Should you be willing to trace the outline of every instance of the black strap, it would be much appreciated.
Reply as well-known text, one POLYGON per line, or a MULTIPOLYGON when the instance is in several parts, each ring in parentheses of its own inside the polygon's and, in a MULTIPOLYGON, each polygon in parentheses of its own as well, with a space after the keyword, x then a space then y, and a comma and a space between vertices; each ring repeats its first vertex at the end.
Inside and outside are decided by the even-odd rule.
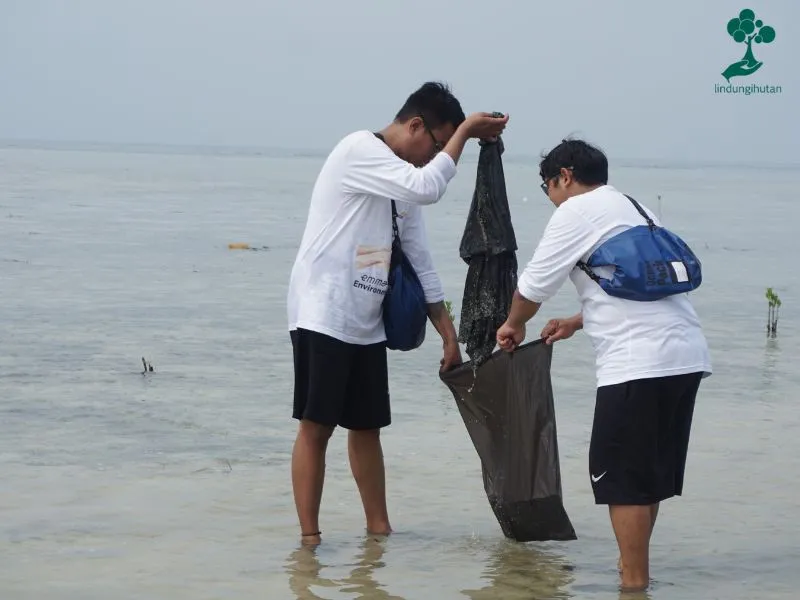
POLYGON ((393 238, 392 246, 394 247, 396 243, 399 245, 400 241, 400 237, 397 222, 397 213, 395 201, 394 199, 391 200, 392 216, 393 238))
POLYGON ((599 276, 592 271, 584 262, 580 261, 577 263, 577 267, 581 269, 585 274, 597 283, 601 282, 599 276))
POLYGON ((647 224, 651 231, 655 229, 655 224, 649 216, 644 210, 638 202, 631 197, 626 194, 625 193, 625 197, 631 202, 642 217, 646 220, 647 224))
MULTIPOLYGON (((653 221, 638 202, 630 196, 626 194, 623 195, 630 201, 647 223, 649 229, 653 231, 656 227, 653 221)), ((598 283, 600 282, 600 277, 591 270, 583 261, 579 261, 576 266, 579 268, 588 276, 593 280, 598 283)))

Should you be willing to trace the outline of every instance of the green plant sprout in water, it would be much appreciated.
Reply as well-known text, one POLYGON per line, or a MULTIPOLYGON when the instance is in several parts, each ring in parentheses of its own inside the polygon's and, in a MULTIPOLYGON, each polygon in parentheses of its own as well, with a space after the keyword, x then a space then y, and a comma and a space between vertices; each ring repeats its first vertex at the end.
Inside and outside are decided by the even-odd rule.
POLYGON ((777 327, 779 311, 781 304, 781 300, 771 287, 766 289, 766 297, 768 301, 768 311, 767 332, 767 336, 775 337, 777 333, 777 327))
POLYGON ((448 300, 445 300, 444 303, 445 307, 452 322, 455 324, 456 319, 452 309, 452 302, 448 300))
POLYGON ((729 83, 732 77, 752 75, 764 64, 755 58, 752 47, 753 42, 769 44, 775 40, 776 34, 775 29, 768 25, 764 25, 761 20, 756 20, 754 11, 750 9, 743 9, 738 16, 730 20, 727 25, 727 30, 736 43, 746 43, 746 51, 742 59, 731 64, 721 73, 729 83))

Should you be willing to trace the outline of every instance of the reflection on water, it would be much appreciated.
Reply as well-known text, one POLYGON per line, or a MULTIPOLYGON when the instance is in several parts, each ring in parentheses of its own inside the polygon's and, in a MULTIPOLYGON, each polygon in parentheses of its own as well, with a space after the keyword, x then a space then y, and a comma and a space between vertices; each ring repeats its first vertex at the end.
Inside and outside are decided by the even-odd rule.
POLYGON ((618 600, 652 600, 651 595, 647 592, 621 592, 618 600))
POLYGON ((327 566, 320 563, 316 555, 316 548, 300 547, 293 551, 286 564, 285 570, 288 575, 288 581, 290 589, 298 600, 321 600, 320 596, 311 591, 311 586, 332 587, 337 587, 338 583, 330 579, 320 578, 321 569, 327 566))
POLYGON ((502 541, 493 550, 483 575, 489 584, 477 590, 463 590, 462 593, 472 600, 492 600, 500 598, 507 600, 554 600, 572 598, 565 588, 573 581, 572 573, 573 567, 560 556, 531 546, 502 541))
POLYGON ((338 591, 354 594, 353 599, 376 600, 405 600, 398 596, 390 594, 373 577, 374 570, 385 567, 382 557, 385 551, 385 538, 366 537, 360 546, 360 551, 356 558, 356 566, 350 571, 348 576, 337 580, 320 577, 321 570, 329 566, 322 564, 317 556, 316 548, 301 547, 292 552, 286 564, 286 571, 289 577, 289 586, 297 600, 325 600, 310 589, 316 586, 322 587, 338 588, 338 591))
MULTIPOLYGON (((573 582, 573 566, 557 554, 522 544, 505 541, 501 541, 487 550, 488 556, 482 578, 486 585, 478 589, 464 589, 461 593, 472 600, 492 600, 500 598, 507 600, 555 600, 573 598, 567 587, 573 582)), ((320 560, 316 548, 302 547, 295 549, 286 561, 285 570, 288 575, 290 589, 296 600, 324 600, 332 596, 322 596, 315 593, 314 588, 332 588, 332 593, 346 593, 348 598, 368 600, 405 600, 391 593, 375 579, 375 571, 387 566, 383 559, 385 548, 385 540, 367 536, 360 545, 354 566, 346 577, 334 579, 321 576, 322 569, 334 569, 343 565, 325 564, 320 560)), ((631 596, 629 600, 647 600, 644 596, 631 596)))
POLYGON ((778 369, 778 364, 780 360, 780 349, 777 338, 767 338, 763 361, 761 383, 762 381, 761 392, 762 396, 767 394, 772 391, 777 378, 781 375, 778 369))

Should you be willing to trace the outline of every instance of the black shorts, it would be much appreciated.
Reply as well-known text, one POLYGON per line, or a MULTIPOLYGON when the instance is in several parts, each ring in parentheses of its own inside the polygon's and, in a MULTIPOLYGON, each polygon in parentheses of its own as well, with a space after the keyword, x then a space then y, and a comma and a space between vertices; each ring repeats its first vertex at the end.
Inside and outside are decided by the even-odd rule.
POLYGON ((329 426, 339 426, 353 430, 378 429, 388 426, 391 422, 388 382, 387 353, 385 343, 366 345, 350 344, 317 332, 301 329, 290 331, 293 348, 295 380, 293 418, 302 419, 329 426))
POLYGON ((702 373, 689 374, 637 380, 598 388, 589 454, 589 471, 596 504, 621 505, 651 505, 682 493, 687 453, 696 394, 702 377, 702 373))

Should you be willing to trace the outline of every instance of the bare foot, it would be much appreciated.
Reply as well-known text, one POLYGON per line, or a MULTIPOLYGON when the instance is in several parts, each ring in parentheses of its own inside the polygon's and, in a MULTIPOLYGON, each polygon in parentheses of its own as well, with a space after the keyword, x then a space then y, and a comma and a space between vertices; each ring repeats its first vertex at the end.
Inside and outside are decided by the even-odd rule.
POLYGON ((621 574, 623 570, 622 567, 621 556, 618 560, 617 568, 618 572, 619 573, 621 574))
POLYGON ((368 527, 367 530, 367 535, 378 536, 389 536, 393 531, 391 527, 387 523, 387 525, 379 527, 372 528, 368 527))

